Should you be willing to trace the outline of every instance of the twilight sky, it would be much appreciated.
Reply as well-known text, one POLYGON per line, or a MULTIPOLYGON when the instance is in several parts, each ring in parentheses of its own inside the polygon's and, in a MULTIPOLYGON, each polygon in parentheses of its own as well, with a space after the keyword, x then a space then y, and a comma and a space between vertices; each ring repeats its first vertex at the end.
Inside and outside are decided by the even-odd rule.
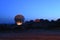
POLYGON ((14 21, 14 16, 18 14, 20 14, 24 15, 26 20, 35 19, 37 18, 42 19, 50 19, 48 20, 55 19, 53 20, 60 18, 60 0, 0 0, 0 23, 13 23, 14 21))

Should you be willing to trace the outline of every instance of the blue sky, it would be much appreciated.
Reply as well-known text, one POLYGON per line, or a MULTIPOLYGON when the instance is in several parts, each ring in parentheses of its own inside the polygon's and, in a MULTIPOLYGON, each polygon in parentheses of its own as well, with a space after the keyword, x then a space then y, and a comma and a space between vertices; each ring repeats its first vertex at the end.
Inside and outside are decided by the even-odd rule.
POLYGON ((60 18, 60 0, 0 0, 0 20, 1 18, 0 23, 13 23, 14 21, 14 16, 18 14, 20 14, 24 15, 26 20, 35 19, 37 18, 42 19, 50 19, 48 20, 55 19, 53 20, 60 18))

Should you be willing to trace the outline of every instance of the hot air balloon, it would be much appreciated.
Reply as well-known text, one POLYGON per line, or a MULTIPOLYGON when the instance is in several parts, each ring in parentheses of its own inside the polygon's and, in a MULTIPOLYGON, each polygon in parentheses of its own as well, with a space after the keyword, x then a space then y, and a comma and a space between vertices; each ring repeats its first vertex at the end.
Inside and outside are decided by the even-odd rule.
POLYGON ((16 15, 14 19, 16 24, 18 25, 22 25, 24 22, 24 16, 19 14, 20 15, 16 15))

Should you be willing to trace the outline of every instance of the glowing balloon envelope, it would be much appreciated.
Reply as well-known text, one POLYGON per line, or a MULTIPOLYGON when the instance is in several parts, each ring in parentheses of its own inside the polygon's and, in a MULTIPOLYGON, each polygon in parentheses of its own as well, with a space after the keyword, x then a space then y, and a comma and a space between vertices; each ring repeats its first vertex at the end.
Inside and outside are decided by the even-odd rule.
POLYGON ((24 16, 22 15, 16 15, 15 18, 15 23, 18 25, 22 25, 24 22, 24 16))

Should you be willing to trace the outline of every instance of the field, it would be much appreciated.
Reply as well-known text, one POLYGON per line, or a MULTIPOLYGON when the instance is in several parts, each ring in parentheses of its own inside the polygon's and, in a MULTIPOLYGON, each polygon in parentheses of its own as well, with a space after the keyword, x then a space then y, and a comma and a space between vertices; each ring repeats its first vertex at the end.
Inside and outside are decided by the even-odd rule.
POLYGON ((60 31, 59 30, 57 31, 53 31, 41 30, 28 30, 30 31, 25 31, 21 32, 23 31, 19 32, 15 32, 5 33, 0 33, 0 40, 60 40, 60 31))

